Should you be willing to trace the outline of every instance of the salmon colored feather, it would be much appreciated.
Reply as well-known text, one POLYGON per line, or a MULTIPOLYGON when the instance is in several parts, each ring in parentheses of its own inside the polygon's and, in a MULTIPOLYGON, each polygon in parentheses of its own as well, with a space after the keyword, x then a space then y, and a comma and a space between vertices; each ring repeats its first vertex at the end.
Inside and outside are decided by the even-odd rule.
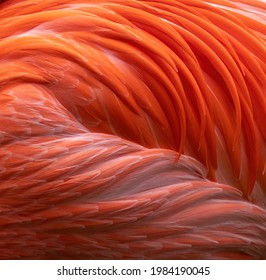
POLYGON ((30 1, 8 0, 0 2, 0 259, 266 259, 266 253, 266 15, 266 1, 220 0, 159 1, 155 0, 64 0, 30 1))

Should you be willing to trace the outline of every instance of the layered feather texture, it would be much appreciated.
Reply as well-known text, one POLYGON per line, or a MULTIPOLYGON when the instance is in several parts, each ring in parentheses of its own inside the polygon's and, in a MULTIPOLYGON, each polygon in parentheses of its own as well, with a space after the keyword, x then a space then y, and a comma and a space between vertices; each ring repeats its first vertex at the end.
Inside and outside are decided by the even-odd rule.
POLYGON ((214 258, 266 258, 266 128, 266 90, 265 3, 261 1, 202 1, 198 0, 184 1, 123 1, 119 0, 71 1, 10 1, 0 4, 0 34, 0 258, 60 259, 65 258, 100 259, 149 258, 167 259, 214 258))

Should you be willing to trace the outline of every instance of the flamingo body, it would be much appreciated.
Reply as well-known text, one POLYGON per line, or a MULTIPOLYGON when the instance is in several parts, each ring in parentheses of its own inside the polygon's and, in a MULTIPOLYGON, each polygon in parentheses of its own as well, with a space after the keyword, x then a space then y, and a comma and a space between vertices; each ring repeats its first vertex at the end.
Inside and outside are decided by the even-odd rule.
POLYGON ((81 0, 15 1, 9 0, 0 4, 0 35, 0 259, 266 259, 266 128, 265 2, 261 1, 243 1, 197 0, 185 1, 103 0, 85 1, 81 0))

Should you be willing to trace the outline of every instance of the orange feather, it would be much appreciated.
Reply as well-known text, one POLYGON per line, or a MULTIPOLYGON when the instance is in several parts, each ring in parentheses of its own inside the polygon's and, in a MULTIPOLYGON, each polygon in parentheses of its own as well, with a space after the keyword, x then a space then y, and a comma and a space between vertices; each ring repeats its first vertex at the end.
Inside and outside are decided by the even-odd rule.
POLYGON ((261 1, 193 0, 185 1, 129 0, 66 0, 30 1, 6 0, 0 5, 0 53, 0 259, 257 259, 266 259, 266 86, 265 3, 261 1))

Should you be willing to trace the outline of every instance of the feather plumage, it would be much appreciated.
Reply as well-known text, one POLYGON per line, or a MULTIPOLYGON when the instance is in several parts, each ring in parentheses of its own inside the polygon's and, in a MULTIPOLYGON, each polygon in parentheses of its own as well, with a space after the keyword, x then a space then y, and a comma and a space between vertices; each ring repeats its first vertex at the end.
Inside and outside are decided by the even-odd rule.
POLYGON ((266 246, 266 176, 265 172, 266 150, 265 145, 266 91, 265 4, 260 1, 223 1, 219 0, 163 1, 80 0, 16 1, 9 0, 0 4, 0 25, 5 27, 0 32, 0 204, 0 258, 42 258, 46 259, 69 258, 162 258, 265 258, 266 246))

